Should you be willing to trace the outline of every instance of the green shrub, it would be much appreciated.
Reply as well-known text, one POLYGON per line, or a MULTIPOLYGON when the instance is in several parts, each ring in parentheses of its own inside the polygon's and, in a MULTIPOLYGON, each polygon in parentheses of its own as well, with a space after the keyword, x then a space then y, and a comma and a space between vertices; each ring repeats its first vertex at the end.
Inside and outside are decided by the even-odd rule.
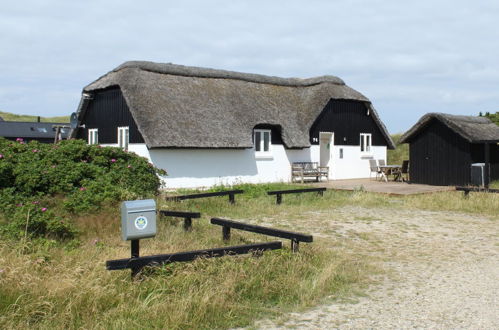
POLYGON ((151 197, 158 192, 161 181, 158 175, 166 175, 164 171, 154 168, 146 159, 117 148, 88 145, 82 140, 63 141, 56 145, 39 143, 35 141, 27 143, 19 139, 15 142, 0 138, 0 212, 4 217, 3 231, 12 236, 26 235, 33 237, 53 237, 61 239, 74 237, 75 232, 70 223, 59 215, 65 212, 78 213, 99 209, 104 203, 114 203, 121 200, 151 197), (43 199, 52 199, 53 207, 42 212, 31 204, 43 199))

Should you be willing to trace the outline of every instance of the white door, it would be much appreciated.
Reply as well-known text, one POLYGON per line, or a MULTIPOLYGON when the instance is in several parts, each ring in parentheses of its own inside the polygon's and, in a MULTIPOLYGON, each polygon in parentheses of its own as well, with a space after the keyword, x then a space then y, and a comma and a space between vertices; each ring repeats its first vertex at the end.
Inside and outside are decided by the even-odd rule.
POLYGON ((320 144, 320 166, 329 166, 329 178, 332 178, 332 166, 333 166, 332 162, 334 143, 334 133, 330 132, 320 132, 319 138, 320 144))

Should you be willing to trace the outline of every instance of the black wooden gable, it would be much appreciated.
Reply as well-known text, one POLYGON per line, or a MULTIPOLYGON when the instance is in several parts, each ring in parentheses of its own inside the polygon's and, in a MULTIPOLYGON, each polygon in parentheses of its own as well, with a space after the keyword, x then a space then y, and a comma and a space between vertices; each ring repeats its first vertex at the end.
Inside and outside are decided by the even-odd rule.
POLYGON ((372 146, 388 146, 389 144, 383 135, 379 127, 373 118, 368 108, 364 102, 348 100, 335 100, 331 99, 327 104, 324 109, 315 121, 310 130, 310 144, 319 144, 319 132, 334 132, 334 145, 360 145, 360 133, 368 133, 372 134, 372 146))
POLYGON ((144 143, 144 139, 138 130, 137 126, 119 87, 113 87, 107 89, 94 92, 83 117, 80 122, 85 125, 85 128, 80 128, 77 137, 83 139, 88 140, 88 129, 98 128, 98 139, 100 144, 113 144, 117 143, 117 127, 129 126, 129 143, 144 143))

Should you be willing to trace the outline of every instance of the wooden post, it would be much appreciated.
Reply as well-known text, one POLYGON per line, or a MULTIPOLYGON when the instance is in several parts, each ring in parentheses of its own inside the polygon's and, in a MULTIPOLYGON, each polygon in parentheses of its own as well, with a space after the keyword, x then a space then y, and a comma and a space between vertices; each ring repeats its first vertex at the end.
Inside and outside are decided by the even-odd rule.
POLYGON ((299 241, 296 239, 291 239, 291 248, 292 252, 298 252, 299 250, 299 241))
MULTIPOLYGON (((134 240, 131 240, 131 258, 138 258, 140 255, 140 243, 139 245, 140 240, 138 239, 134 240)), ((139 273, 140 269, 138 268, 132 268, 131 271, 131 275, 132 279, 139 273)))
POLYGON ((186 231, 190 231, 192 228, 192 219, 189 217, 185 217, 184 220, 184 230, 186 231))
POLYGON ((228 241, 226 240, 230 240, 230 229, 232 229, 228 226, 223 226, 222 228, 223 236, 223 240, 228 241))
POLYGON ((235 197, 233 193, 229 193, 229 201, 231 204, 235 204, 235 197))
POLYGON ((489 188, 490 178, 490 145, 489 143, 485 143, 485 159, 484 178, 484 185, 487 190, 489 188))
POLYGON ((277 205, 281 204, 282 200, 282 194, 277 194, 276 197, 276 204, 279 204, 277 205))

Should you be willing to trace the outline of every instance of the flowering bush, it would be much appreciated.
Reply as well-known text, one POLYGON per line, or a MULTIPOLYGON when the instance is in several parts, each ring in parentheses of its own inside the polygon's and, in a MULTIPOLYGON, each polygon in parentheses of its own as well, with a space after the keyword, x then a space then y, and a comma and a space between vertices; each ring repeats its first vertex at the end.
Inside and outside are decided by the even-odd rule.
POLYGON ((74 230, 67 221, 57 216, 57 213, 79 213, 97 209, 104 203, 112 203, 127 199, 133 199, 150 197, 158 192, 161 182, 159 176, 167 173, 150 165, 146 159, 117 148, 104 148, 87 144, 81 140, 63 141, 58 145, 44 144, 33 141, 27 143, 20 138, 15 142, 0 138, 0 208, 0 212, 5 220, 3 227, 17 235, 27 227, 30 236, 54 236, 65 238, 74 236, 74 230), (61 202, 54 207, 39 204, 39 200, 50 199, 61 202), (54 196, 63 198, 53 199, 54 196))

